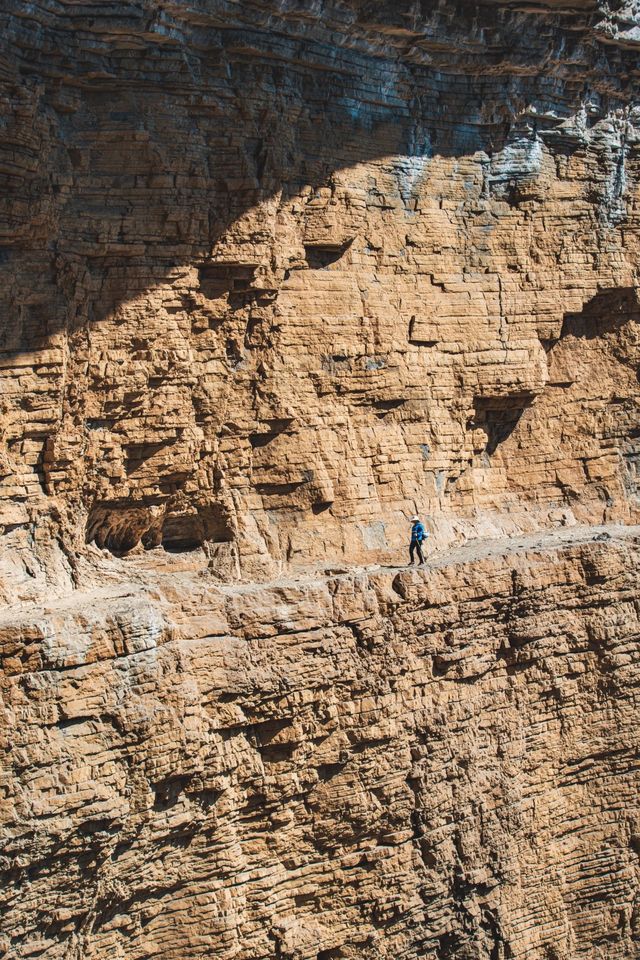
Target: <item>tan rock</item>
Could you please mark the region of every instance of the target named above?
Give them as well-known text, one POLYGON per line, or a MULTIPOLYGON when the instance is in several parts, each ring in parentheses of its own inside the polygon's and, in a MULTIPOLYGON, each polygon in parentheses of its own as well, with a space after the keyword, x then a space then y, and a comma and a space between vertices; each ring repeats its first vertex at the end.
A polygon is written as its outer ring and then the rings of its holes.
POLYGON ((634 4, 531 5, 322 2, 59 3, 7 1, 1 13, 0 167, 6 183, 0 199, 0 775, 2 955, 14 960, 204 960, 419 960, 626 960, 637 955, 638 848, 637 718, 639 437, 638 14, 634 4), (429 517, 428 569, 403 570, 410 515, 429 517))

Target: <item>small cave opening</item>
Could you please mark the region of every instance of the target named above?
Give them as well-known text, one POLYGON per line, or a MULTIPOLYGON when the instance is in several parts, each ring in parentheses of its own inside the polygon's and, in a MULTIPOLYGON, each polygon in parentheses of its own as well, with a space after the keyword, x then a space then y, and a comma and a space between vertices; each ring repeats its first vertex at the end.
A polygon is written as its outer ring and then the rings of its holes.
POLYGON ((264 433, 253 433, 249 435, 250 444, 253 449, 264 447, 273 441, 279 434, 275 432, 266 432, 264 433))
POLYGON ((224 263, 206 263, 199 266, 198 275, 200 292, 208 299, 219 299, 230 294, 243 294, 249 292, 257 270, 257 265, 226 262, 224 263))
POLYGON ((573 336, 577 338, 594 339, 618 331, 630 321, 640 322, 640 307, 635 289, 632 286, 602 290, 586 303, 580 313, 566 313, 563 322, 560 337, 573 336))
POLYGON ((189 552, 202 548, 206 542, 221 543, 232 542, 234 538, 233 531, 227 512, 219 505, 210 505, 195 511, 168 513, 165 517, 161 527, 159 541, 166 552, 173 553, 189 552))
POLYGON ((182 553, 202 548, 205 543, 226 543, 235 540, 231 519, 225 507, 217 503, 186 507, 182 509, 163 509, 159 504, 133 505, 126 503, 96 504, 90 512, 86 529, 86 543, 95 542, 98 547, 106 549, 117 556, 124 556, 140 544, 147 550, 161 546, 169 553, 182 553))
POLYGON ((107 550, 115 556, 123 556, 136 547, 150 526, 149 510, 143 506, 128 504, 124 502, 111 502, 94 505, 89 514, 86 527, 85 538, 87 543, 94 542, 99 548, 107 550))
POLYGON ((532 403, 535 395, 527 393, 521 393, 500 397, 475 397, 474 402, 474 416, 468 426, 474 429, 478 428, 483 430, 486 434, 487 439, 485 449, 486 454, 492 455, 497 449, 513 432, 520 420, 524 412, 532 403))
POLYGON ((318 243, 311 243, 305 244, 305 256, 309 268, 313 270, 324 269, 338 262, 344 255, 351 245, 352 240, 340 244, 328 242, 318 243))
POLYGON ((162 526, 161 535, 161 544, 165 551, 172 553, 179 553, 192 551, 201 548, 204 541, 202 526, 199 522, 197 516, 178 516, 168 516, 162 526))
POLYGON ((388 399, 379 399, 373 401, 372 406, 378 413, 379 416, 402 407, 406 402, 406 398, 390 398, 388 399))
POLYGON ((298 480, 297 481, 283 482, 281 483, 267 482, 256 483, 255 488, 258 493, 264 496, 286 496, 294 493, 301 488, 308 480, 298 480))

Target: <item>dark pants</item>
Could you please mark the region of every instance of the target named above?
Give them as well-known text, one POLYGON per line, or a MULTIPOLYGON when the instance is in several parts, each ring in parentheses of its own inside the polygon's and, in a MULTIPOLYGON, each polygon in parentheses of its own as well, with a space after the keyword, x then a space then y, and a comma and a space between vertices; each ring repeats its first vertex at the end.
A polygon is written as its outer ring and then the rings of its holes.
POLYGON ((414 559, 414 551, 418 550, 417 551, 418 557, 420 563, 424 563, 424 557, 422 551, 421 543, 417 541, 411 541, 410 546, 410 562, 413 563, 414 559))

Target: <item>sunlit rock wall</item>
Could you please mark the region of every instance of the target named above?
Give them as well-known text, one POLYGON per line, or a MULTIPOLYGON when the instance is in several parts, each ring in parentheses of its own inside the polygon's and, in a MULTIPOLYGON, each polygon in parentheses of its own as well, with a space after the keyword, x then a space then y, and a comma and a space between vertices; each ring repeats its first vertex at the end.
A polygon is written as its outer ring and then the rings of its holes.
POLYGON ((273 584, 221 587, 167 567, 139 584, 139 560, 132 560, 131 580, 76 594, 64 604, 26 606, 0 615, 6 753, 3 758, 0 953, 8 960, 152 960, 497 960, 633 960, 640 936, 640 812, 638 805, 639 552, 629 527, 596 543, 583 527, 575 542, 521 543, 510 556, 501 549, 462 553, 425 573, 339 572, 273 584))
POLYGON ((639 954, 640 814, 638 807, 638 489, 640 464, 638 299, 639 13, 632 3, 477 4, 296 0, 290 2, 7 0, 0 4, 0 669, 0 957, 18 960, 631 960, 639 954), (401 571, 410 514, 431 516, 427 570, 401 571))
POLYGON ((595 4, 520 13, 497 4, 322 3, 148 3, 3 5, 2 171, 6 177, 1 249, 3 519, 15 545, 58 539, 70 559, 90 541, 117 553, 160 544, 178 551, 204 545, 222 576, 269 574, 280 565, 339 554, 354 560, 399 547, 414 511, 432 514, 441 540, 586 520, 629 519, 637 514, 638 190, 637 23, 632 9, 606 13, 595 4))

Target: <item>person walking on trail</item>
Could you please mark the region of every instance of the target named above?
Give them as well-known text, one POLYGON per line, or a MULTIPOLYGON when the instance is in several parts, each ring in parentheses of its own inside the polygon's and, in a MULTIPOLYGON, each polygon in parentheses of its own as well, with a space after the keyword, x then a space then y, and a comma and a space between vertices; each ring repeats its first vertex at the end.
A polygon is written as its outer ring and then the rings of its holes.
POLYGON ((425 563, 422 549, 422 543, 428 538, 429 534, 424 525, 420 520, 418 516, 412 516, 411 521, 412 526, 411 528, 410 553, 410 565, 414 564, 414 554, 416 551, 419 559, 419 566, 425 563))

